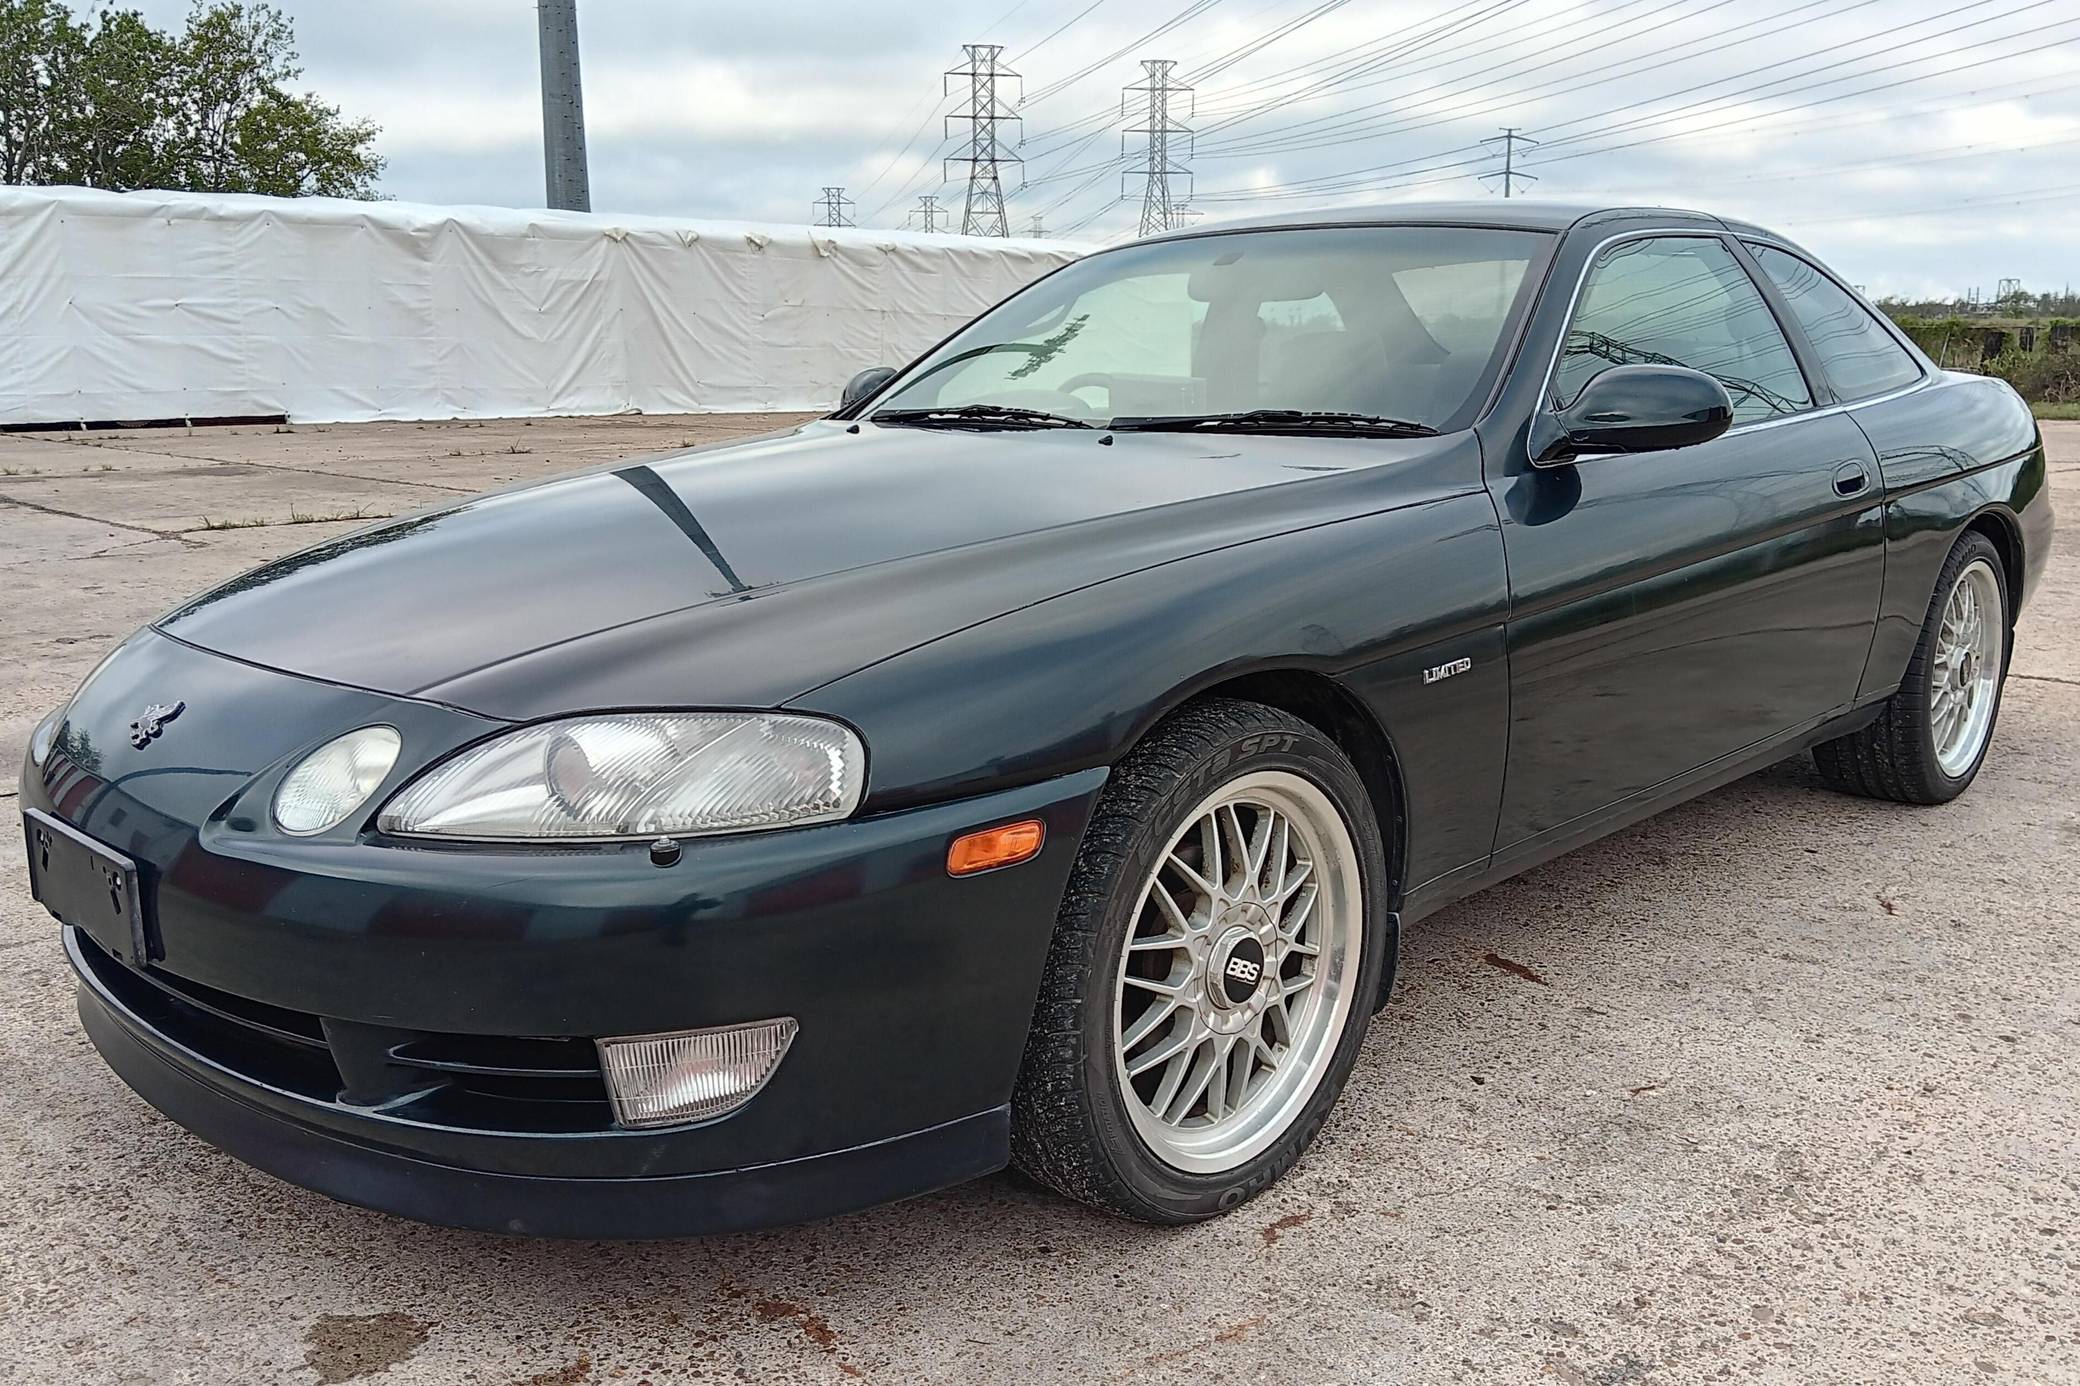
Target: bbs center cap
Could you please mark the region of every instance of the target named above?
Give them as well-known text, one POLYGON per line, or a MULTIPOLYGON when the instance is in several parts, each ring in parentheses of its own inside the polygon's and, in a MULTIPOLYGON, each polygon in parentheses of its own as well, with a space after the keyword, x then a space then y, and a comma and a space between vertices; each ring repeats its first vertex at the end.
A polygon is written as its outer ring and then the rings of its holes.
POLYGON ((1208 988, 1209 999, 1219 1008, 1229 1009, 1246 1005, 1260 991, 1266 968, 1267 957, 1263 945, 1253 933, 1245 929, 1236 929, 1222 938, 1216 945, 1211 969, 1213 985, 1208 988))

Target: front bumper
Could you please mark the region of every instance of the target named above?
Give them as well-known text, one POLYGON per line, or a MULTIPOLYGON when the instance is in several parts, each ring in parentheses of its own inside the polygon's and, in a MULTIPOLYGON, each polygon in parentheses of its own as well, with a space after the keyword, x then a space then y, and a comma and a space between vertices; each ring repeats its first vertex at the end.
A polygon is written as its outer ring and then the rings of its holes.
MULTIPOLYGON (((23 777, 22 806, 52 813, 137 861, 152 906, 145 958, 125 940, 67 932, 86 1031, 118 1075, 172 1118, 252 1165, 345 1200, 435 1222, 540 1235, 674 1237, 807 1219, 918 1193, 1001 1167, 1008 1157, 1008 1106, 1060 897, 1104 770, 975 798, 800 830, 688 841, 676 866, 656 867, 641 846, 548 851, 411 848, 353 831, 331 841, 287 841, 245 822, 244 796, 267 792, 273 747, 252 750, 251 719, 213 723, 211 707, 299 709, 299 696, 324 702, 323 726, 285 739, 281 757, 352 724, 458 719, 435 737, 473 734, 464 714, 296 680, 141 636, 160 683, 209 688, 158 746, 134 752, 100 733, 92 770, 61 755, 23 777), (801 1027, 784 1061, 746 1107, 707 1122, 638 1132, 613 1125, 591 1040, 788 1016, 801 1027), (944 873, 946 845, 963 831, 1030 816, 1047 821, 1047 846, 1028 864, 958 880, 944 873)), ((125 653, 72 713, 87 728, 136 701, 125 653)))
POLYGON ((636 1178, 583 1178, 467 1168, 375 1145, 319 1124, 301 1102, 223 1069, 174 1043, 116 997, 83 954, 76 932, 67 928, 67 951, 80 975, 79 1011, 85 1031, 114 1072, 159 1111, 216 1147, 269 1174, 350 1203, 445 1226, 546 1237, 651 1238, 721 1234, 810 1220, 932 1191, 1003 1167, 1008 1149, 1008 1105, 872 1144, 745 1168, 636 1178))

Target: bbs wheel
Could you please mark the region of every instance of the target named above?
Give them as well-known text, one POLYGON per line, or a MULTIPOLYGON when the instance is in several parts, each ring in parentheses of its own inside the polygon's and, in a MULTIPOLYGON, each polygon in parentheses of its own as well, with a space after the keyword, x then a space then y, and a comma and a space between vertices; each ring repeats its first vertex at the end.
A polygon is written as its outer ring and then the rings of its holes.
POLYGON ((1239 700, 1209 699, 1186 708, 1153 732, 1118 768, 1089 826, 1059 917, 1013 1106, 1013 1159, 1026 1173, 1070 1196, 1130 1217, 1173 1224, 1214 1216, 1257 1194, 1284 1173, 1318 1131, 1355 1062, 1392 944, 1383 909, 1386 863, 1369 795, 1347 757, 1317 729, 1283 712, 1239 700))
POLYGON ((1957 797, 1972 782, 1985 758, 1996 722, 2009 654, 2009 599, 2001 559, 1988 538, 1970 531, 1960 538, 1942 569, 1920 637, 1901 685, 1876 720, 1857 732, 1816 746, 1812 755, 1823 778, 1835 789, 1917 804, 1938 804, 1957 797))

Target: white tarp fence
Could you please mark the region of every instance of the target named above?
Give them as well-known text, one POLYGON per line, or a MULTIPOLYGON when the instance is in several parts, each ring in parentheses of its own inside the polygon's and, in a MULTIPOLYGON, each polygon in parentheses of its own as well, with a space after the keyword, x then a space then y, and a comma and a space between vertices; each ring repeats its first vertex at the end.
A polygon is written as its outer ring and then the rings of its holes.
POLYGON ((906 361, 987 306, 1080 253, 1067 243, 404 203, 0 187, 0 424, 283 415, 309 421, 828 408, 855 370, 906 361))

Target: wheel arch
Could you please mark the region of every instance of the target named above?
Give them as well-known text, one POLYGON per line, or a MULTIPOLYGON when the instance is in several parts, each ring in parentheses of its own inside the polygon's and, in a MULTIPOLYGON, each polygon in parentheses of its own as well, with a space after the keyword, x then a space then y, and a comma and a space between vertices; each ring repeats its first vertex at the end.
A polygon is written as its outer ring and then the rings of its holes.
POLYGON ((2007 622, 2012 629, 2022 602, 2026 568, 2024 544, 2019 523, 2014 516, 2000 506, 1990 506, 1975 514, 1960 533, 1982 533, 1992 544, 2000 558, 2007 594, 2007 622))
POLYGON ((1184 705, 1205 697, 1225 697, 1260 703, 1291 714, 1321 731, 1351 759, 1368 791, 1380 829, 1388 867, 1390 905, 1396 909, 1406 887, 1407 837, 1407 793, 1401 765, 1389 733, 1372 711, 1349 690, 1323 672, 1299 667, 1285 666, 1259 669, 1194 688, 1173 700, 1140 736, 1184 705))

